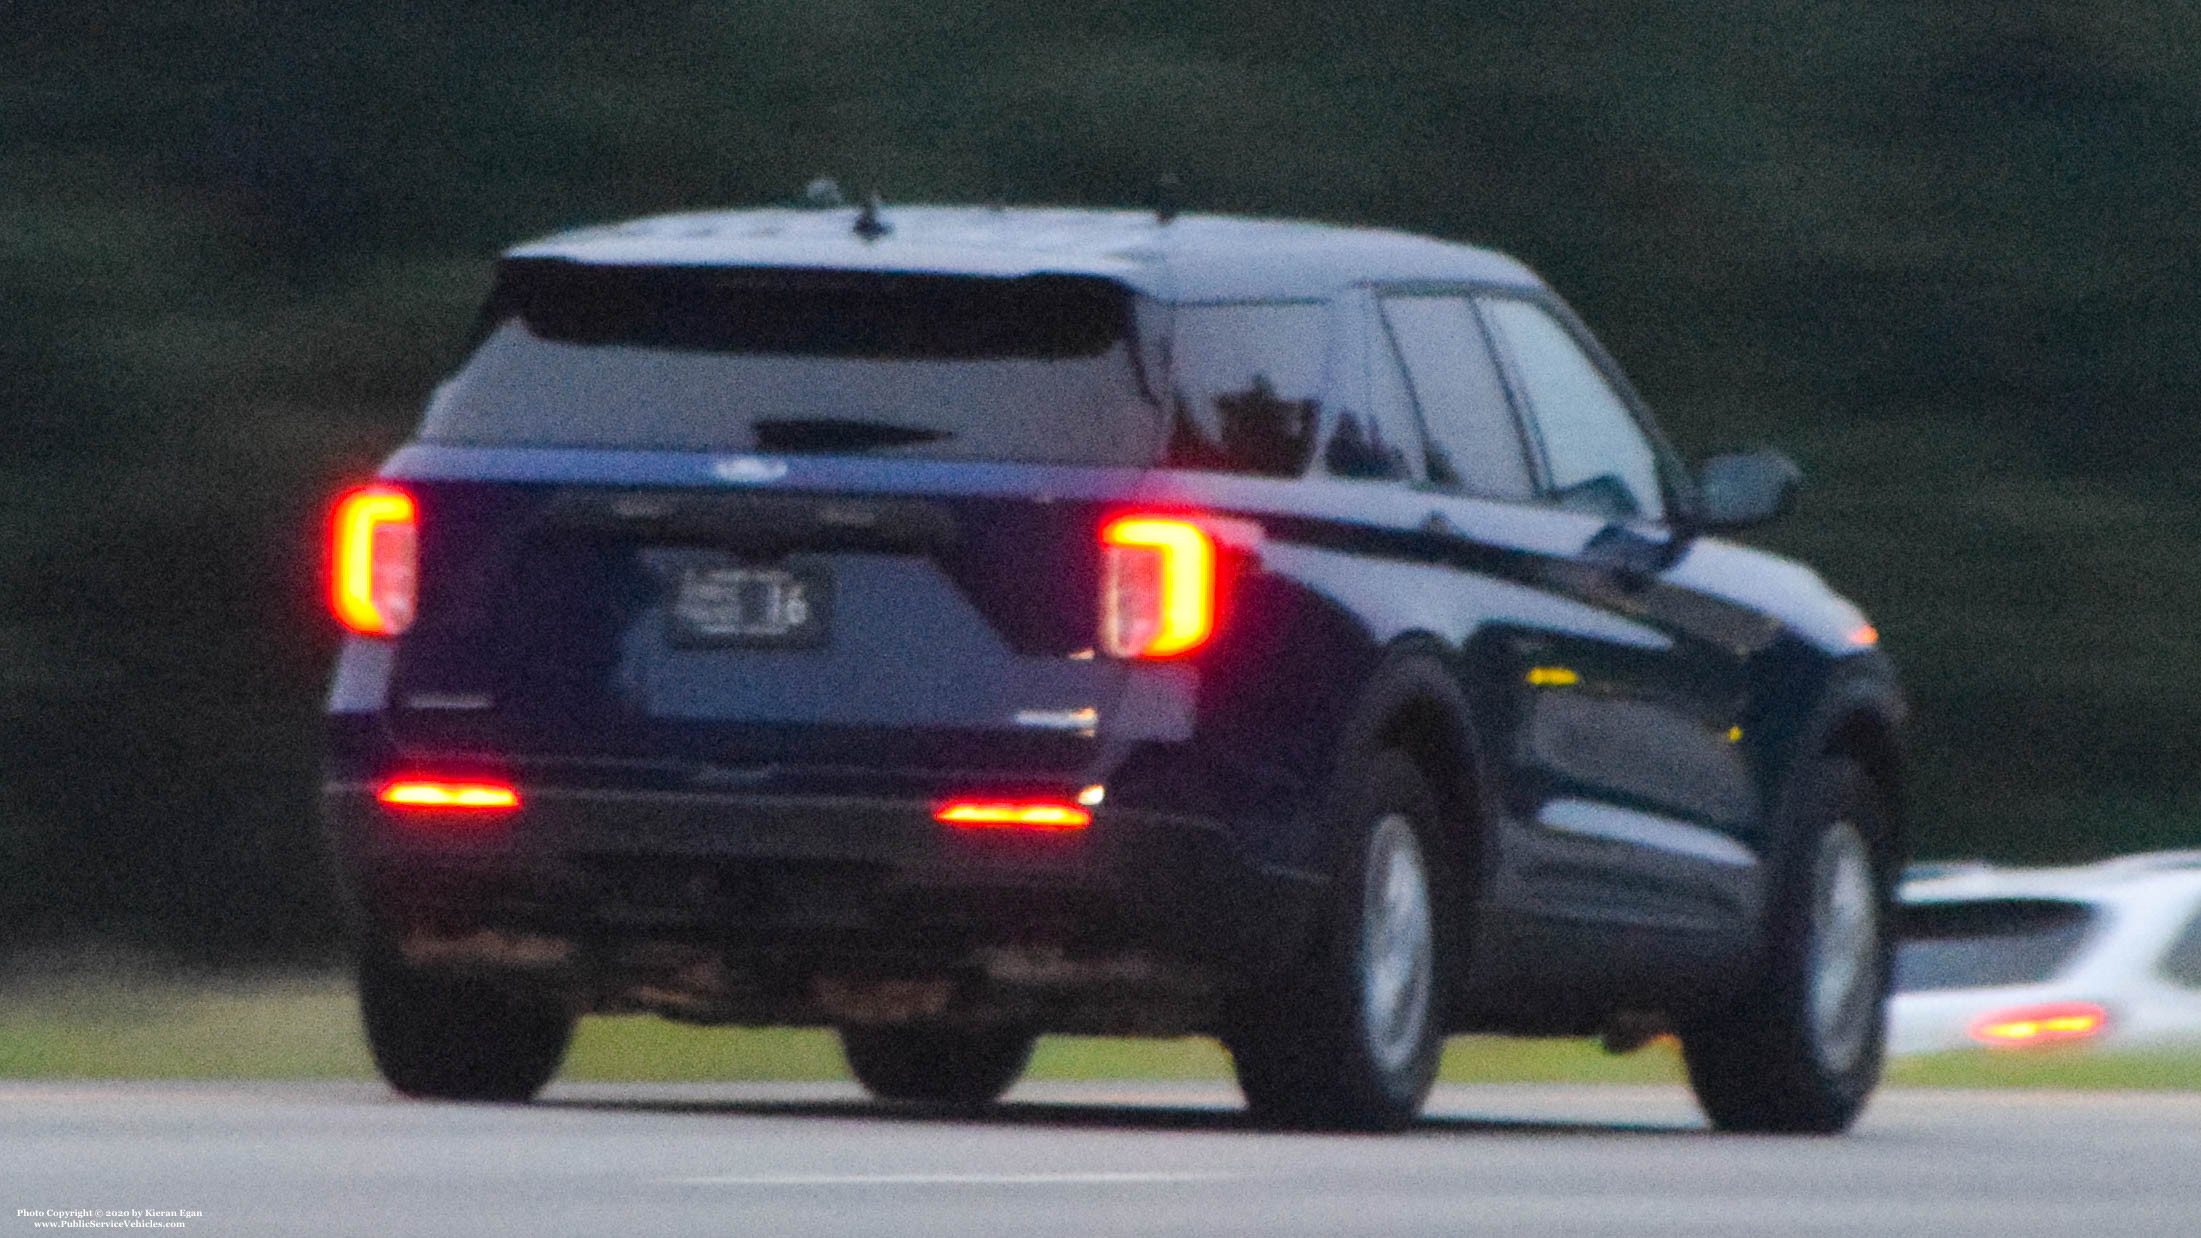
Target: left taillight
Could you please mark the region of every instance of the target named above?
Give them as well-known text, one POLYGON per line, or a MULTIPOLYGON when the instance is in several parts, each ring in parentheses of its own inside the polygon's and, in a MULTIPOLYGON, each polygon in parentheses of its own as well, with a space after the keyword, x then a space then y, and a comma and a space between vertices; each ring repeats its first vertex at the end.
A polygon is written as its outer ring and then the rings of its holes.
POLYGON ((332 519, 330 538, 331 608, 338 620, 352 632, 366 636, 395 637, 409 628, 414 618, 417 588, 417 508, 411 496, 397 487, 378 485, 352 490, 338 501, 332 519))

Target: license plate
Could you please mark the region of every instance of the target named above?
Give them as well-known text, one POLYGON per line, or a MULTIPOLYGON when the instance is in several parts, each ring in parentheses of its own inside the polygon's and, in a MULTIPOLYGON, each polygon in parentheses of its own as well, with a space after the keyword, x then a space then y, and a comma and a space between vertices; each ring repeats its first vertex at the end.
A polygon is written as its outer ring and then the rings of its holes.
POLYGON ((670 617, 671 639, 676 646, 743 645, 789 647, 818 645, 825 640, 830 617, 831 577, 822 567, 687 566, 680 571, 670 617))

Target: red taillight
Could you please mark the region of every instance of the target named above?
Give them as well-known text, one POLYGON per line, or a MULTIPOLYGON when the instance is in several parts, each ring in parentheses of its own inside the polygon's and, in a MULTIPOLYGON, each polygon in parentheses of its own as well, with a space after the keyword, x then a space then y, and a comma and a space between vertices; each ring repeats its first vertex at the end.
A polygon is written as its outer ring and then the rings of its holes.
POLYGON ((416 589, 417 512, 413 499, 406 492, 390 486, 370 486, 347 493, 335 506, 330 541, 332 610, 341 623, 355 633, 371 636, 397 636, 409 628, 414 616, 416 589))
POLYGON ((2099 1005, 2085 1002, 2060 1002, 1994 1011, 1975 1020, 1967 1030, 1972 1038, 1990 1047, 2003 1048, 2024 1047, 2085 1040, 2105 1030, 2108 1019, 2107 1011, 2099 1005))
POLYGON ((422 779, 404 779, 387 783, 376 793, 379 802, 393 807, 411 809, 487 811, 491 812, 515 810, 521 805, 517 789, 509 784, 488 782, 463 782, 422 779))
POLYGON ((1218 541, 1239 550, 1253 550, 1262 536, 1258 526, 1246 521, 1136 514, 1111 519, 1101 530, 1102 561, 1100 649, 1114 657, 1165 658, 1189 652, 1207 643, 1215 629, 1221 593, 1218 541))
POLYGON ((1051 831, 1080 830, 1090 824, 1092 814, 1083 807, 1058 801, 968 800, 952 800, 935 807, 934 816, 939 822, 969 828, 1009 828, 1051 831))

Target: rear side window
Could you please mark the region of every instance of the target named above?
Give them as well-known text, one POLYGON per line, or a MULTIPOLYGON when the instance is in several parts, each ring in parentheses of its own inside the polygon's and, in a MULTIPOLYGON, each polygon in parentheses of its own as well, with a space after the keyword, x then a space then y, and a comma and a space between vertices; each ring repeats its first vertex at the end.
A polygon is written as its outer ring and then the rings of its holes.
POLYGON ((1901 909, 1894 986, 1899 993, 2003 986, 2042 982, 2052 978, 2073 958, 2100 914, 2093 905, 2065 900, 2006 898, 1908 904, 1901 909))
POLYGON ((1069 277, 1006 279, 687 267, 608 268, 553 261, 507 262, 484 316, 481 343, 428 409, 420 437, 437 442, 787 453, 858 453, 948 459, 1135 466, 1152 464, 1168 442, 1169 427, 1136 325, 1142 311, 1132 293, 1108 281, 1069 277))
POLYGON ((2166 979, 2183 988, 2201 990, 2201 915, 2196 915, 2188 921, 2158 963, 2158 971, 2166 979))
POLYGON ((1217 470, 1283 477, 1299 477, 1309 464, 1320 413, 1327 348, 1327 308, 1320 303, 1188 304, 1171 309, 1170 354, 1171 429, 1164 462, 1174 467, 1217 470))

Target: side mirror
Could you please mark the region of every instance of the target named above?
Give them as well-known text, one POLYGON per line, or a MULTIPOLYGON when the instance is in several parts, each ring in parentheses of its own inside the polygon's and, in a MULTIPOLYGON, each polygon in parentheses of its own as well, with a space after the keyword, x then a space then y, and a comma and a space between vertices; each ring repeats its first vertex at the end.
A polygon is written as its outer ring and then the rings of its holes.
POLYGON ((1716 456, 1706 460, 1699 472, 1698 483, 1701 498, 1700 519, 1705 530, 1716 532, 1739 530, 1765 524, 1789 511, 1802 480, 1802 470, 1788 457, 1776 451, 1764 451, 1716 456))

